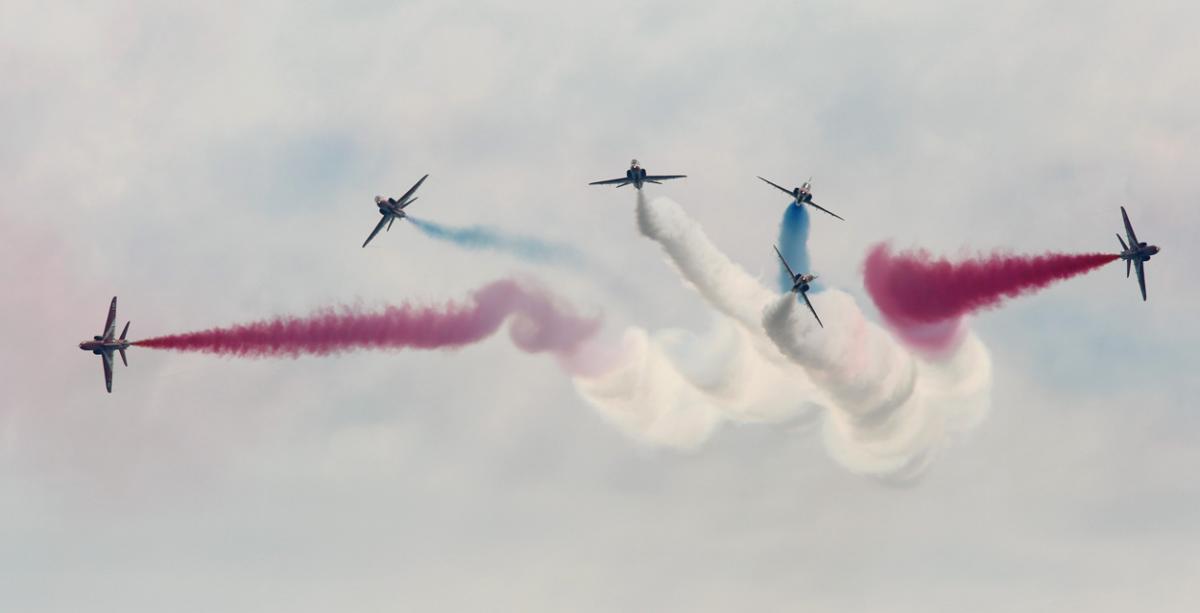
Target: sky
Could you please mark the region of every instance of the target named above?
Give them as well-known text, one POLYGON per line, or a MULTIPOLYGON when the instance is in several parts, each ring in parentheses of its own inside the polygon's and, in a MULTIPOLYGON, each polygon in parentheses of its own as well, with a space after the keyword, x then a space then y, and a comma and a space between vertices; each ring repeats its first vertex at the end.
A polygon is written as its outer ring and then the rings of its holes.
POLYGON ((0 315, 8 324, 0 374, 0 609, 19 611, 392 611, 396 610, 759 611, 1189 611, 1200 597, 1200 518, 1197 326, 1200 201, 1200 44, 1195 3, 1038 2, 614 2, 584 7, 552 2, 263 2, 234 7, 188 2, 5 2, 0 12, 0 315), (689 176, 646 192, 671 197, 735 263, 764 281, 777 275, 771 249, 787 199, 753 177, 794 185, 812 175, 817 200, 848 219, 813 218, 809 252, 823 283, 847 292, 876 320, 860 278, 866 250, 879 241, 948 253, 1116 250, 1122 204, 1142 237, 1164 248, 1147 267, 1150 301, 1143 303, 1117 263, 969 320, 992 359, 991 409, 975 427, 948 442, 919 479, 899 485, 853 472, 831 455, 814 423, 723 423, 705 442, 685 449, 657 446, 612 426, 549 356, 520 353, 504 335, 451 352, 362 352, 322 358, 242 360, 134 349, 106 395, 98 361, 75 346, 98 331, 113 294, 136 339, 342 304, 442 303, 504 276, 535 280, 618 333, 626 327, 720 331, 722 322, 638 228, 633 194, 585 184, 619 175, 635 156, 651 171, 689 176), (587 269, 533 263, 501 253, 461 250, 404 226, 359 247, 377 220, 372 197, 398 194, 429 172, 412 213, 448 226, 482 225, 570 245, 589 257, 587 269))

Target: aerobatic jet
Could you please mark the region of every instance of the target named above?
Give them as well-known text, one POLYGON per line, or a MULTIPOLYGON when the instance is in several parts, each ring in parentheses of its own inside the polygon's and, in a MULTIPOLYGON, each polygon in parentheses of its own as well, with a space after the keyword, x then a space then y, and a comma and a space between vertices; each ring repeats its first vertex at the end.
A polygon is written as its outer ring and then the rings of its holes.
POLYGON ((800 186, 790 190, 760 176, 759 179, 787 194, 791 196, 793 200, 792 205, 799 206, 806 204, 824 212, 834 217, 844 221, 843 218, 829 210, 818 205, 812 200, 811 183, 811 178, 800 186))
POLYGON ((375 201, 382 218, 363 244, 364 248, 378 233, 386 224, 388 231, 396 219, 402 219, 406 217, 405 208, 417 199, 413 195, 429 175, 426 174, 398 199, 376 196, 375 201))
POLYGON ((1159 253, 1160 247, 1153 245, 1149 245, 1145 242, 1139 242, 1135 234, 1126 211, 1122 205, 1121 210, 1128 244, 1117 234, 1123 250, 1120 254, 1121 259, 1125 260, 1127 265, 1127 278, 1129 277, 1132 267, 1136 269, 1138 282, 1143 300, 1147 298, 1145 282, 1144 263, 1150 261, 1152 255, 1159 253))
POLYGON ((648 175, 645 169, 640 166, 638 160, 632 159, 630 168, 626 172, 625 177, 591 182, 589 185, 614 185, 618 187, 632 184, 640 191, 645 183, 650 183, 661 184, 662 181, 674 179, 685 178, 687 175, 648 175))
POLYGON ((103 335, 94 336, 92 340, 80 342, 79 346, 81 350, 89 351, 101 357, 107 392, 112 393, 113 367, 113 351, 119 352, 123 363, 128 366, 125 350, 130 346, 130 342, 125 339, 131 323, 127 322, 118 339, 115 335, 117 299, 115 296, 111 303, 104 329, 103 335))
POLYGON ((798 274, 794 273, 785 259, 780 252, 776 245, 775 250, 779 258, 792 280, 792 287, 790 291, 801 296, 821 327, 823 328, 823 324, 808 297, 806 292, 810 290, 810 285, 817 277, 817 275, 807 273, 803 274, 798 274))

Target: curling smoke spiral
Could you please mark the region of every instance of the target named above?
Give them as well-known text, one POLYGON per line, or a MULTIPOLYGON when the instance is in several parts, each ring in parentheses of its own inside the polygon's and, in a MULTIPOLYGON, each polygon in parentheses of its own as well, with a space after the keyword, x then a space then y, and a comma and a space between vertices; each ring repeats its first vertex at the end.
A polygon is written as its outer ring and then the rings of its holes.
MULTIPOLYGON (((955 346, 935 361, 913 354, 879 327, 866 320, 850 295, 832 289, 811 296, 816 307, 829 321, 823 331, 792 295, 771 291, 726 257, 676 203, 662 198, 648 203, 639 193, 638 222, 641 233, 659 244, 682 277, 717 311, 726 317, 734 331, 737 360, 726 359, 719 370, 725 385, 714 388, 688 377, 686 368, 664 357, 652 342, 643 343, 642 359, 594 380, 577 380, 578 387, 604 415, 617 415, 625 429, 651 442, 700 444, 722 420, 741 420, 768 415, 778 422, 824 408, 824 434, 830 453, 849 469, 883 479, 903 481, 918 477, 951 435, 971 427, 986 413, 991 377, 990 363, 985 347, 972 335, 961 336, 955 346), (664 415, 670 415, 669 428, 664 426, 664 415), (605 394, 593 393, 600 386, 605 394)), ((808 259, 794 243, 788 250, 799 262, 808 259)), ((797 227, 785 215, 783 225, 797 227)))

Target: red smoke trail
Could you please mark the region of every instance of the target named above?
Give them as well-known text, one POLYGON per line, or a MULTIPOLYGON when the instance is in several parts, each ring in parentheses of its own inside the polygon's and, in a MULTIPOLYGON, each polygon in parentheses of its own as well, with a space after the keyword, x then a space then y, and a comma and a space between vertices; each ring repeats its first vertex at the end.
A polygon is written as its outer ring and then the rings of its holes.
POLYGON ((933 259, 925 250, 893 254, 888 244, 878 244, 871 249, 866 260, 864 279, 866 289, 885 318, 911 344, 932 349, 943 348, 957 338, 960 317, 975 311, 995 307, 1004 299, 1036 291, 1054 283, 1089 271, 1119 258, 1111 254, 1066 254, 1050 253, 1034 256, 995 254, 955 263, 945 259, 933 259))
POLYGON ((570 362, 578 361, 577 350, 600 329, 600 319, 578 317, 548 294, 510 280, 500 280, 478 289, 465 304, 449 303, 441 307, 390 306, 378 312, 362 312, 353 308, 325 309, 306 317, 281 317, 257 322, 182 334, 163 336, 136 342, 138 346, 181 351, 192 351, 242 357, 296 357, 302 354, 324 355, 361 349, 452 348, 473 343, 492 335, 509 316, 514 318, 510 330, 514 343, 527 352, 551 351, 570 362))

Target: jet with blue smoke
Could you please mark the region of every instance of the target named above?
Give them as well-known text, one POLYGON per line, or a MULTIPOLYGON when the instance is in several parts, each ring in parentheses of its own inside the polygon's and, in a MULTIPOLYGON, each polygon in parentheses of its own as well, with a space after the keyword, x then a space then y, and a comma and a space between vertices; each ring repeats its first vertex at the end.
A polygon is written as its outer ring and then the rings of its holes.
POLYGON ((432 238, 449 242, 469 250, 495 251, 504 252, 526 261, 542 264, 549 264, 579 268, 585 265, 586 259, 580 251, 569 245, 547 241, 528 236, 512 235, 487 226, 479 225, 464 227, 447 226, 411 216, 406 217, 423 233, 432 238))

